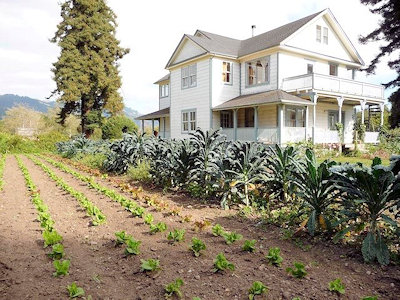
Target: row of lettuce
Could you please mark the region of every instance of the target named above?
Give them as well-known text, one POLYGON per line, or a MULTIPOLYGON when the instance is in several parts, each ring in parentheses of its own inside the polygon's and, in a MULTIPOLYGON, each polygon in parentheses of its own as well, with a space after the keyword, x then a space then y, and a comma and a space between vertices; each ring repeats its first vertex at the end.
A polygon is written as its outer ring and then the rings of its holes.
POLYGON ((383 166, 379 158, 374 159, 371 167, 360 164, 340 164, 327 160, 319 163, 311 149, 302 150, 291 146, 284 148, 277 146, 270 147, 260 143, 230 142, 218 131, 203 131, 197 130, 186 140, 166 140, 138 135, 126 135, 120 140, 112 142, 95 142, 81 137, 57 144, 58 151, 64 156, 72 158, 77 155, 98 154, 105 158, 101 165, 107 172, 124 173, 130 168, 147 164, 152 182, 162 187, 190 192, 195 197, 206 199, 220 199, 223 208, 240 202, 248 207, 256 207, 263 211, 268 218, 277 214, 285 220, 300 225, 312 236, 323 233, 329 235, 336 241, 361 242, 363 257, 368 262, 378 260, 380 264, 387 265, 390 260, 390 253, 396 254, 399 250, 400 182, 400 156, 392 156, 390 166, 383 166))

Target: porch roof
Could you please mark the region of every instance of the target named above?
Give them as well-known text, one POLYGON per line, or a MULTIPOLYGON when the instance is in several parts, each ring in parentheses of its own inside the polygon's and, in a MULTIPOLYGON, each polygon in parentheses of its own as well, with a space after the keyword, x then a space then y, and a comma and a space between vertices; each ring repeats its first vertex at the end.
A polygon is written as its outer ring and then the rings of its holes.
POLYGON ((307 105, 314 105, 310 100, 306 100, 294 95, 288 93, 279 89, 275 90, 253 94, 239 96, 223 103, 213 108, 215 111, 221 110, 253 106, 258 106, 270 104, 284 104, 307 105))
POLYGON ((134 119, 139 120, 148 120, 157 119, 163 117, 169 116, 170 112, 170 108, 169 107, 161 110, 156 111, 145 115, 140 116, 134 119))

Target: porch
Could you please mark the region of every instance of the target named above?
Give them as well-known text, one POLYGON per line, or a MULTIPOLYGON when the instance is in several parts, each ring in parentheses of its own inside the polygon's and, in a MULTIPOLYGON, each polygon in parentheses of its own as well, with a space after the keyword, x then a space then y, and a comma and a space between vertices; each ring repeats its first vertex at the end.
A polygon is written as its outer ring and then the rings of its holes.
POLYGON ((141 120, 141 132, 144 133, 145 131, 145 121, 151 121, 151 134, 155 135, 160 137, 169 139, 170 137, 170 130, 169 111, 169 107, 164 109, 141 116, 137 117, 136 120, 141 120), (154 125, 158 125, 158 131, 155 130, 156 126, 154 125))

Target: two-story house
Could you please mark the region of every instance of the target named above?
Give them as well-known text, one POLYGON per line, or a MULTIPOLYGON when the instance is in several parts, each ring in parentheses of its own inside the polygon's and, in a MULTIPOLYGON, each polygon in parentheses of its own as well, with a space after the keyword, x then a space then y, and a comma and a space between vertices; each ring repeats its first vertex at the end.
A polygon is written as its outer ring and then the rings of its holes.
MULTIPOLYGON (((222 128, 228 139, 282 144, 310 139, 315 143, 335 143, 339 141, 335 123, 341 122, 344 126, 344 143, 352 143, 353 119, 356 105, 362 107, 362 123, 365 119, 364 109, 369 106, 380 109, 382 123, 384 103, 383 86, 356 81, 357 72, 364 64, 359 54, 329 9, 322 11, 245 40, 239 40, 199 30, 193 35, 184 35, 166 65, 169 74, 156 82, 159 86, 159 110, 137 119, 159 121, 159 136, 170 138, 184 138, 198 127, 205 130, 222 128)), ((373 142, 377 140, 377 132, 367 132, 365 142, 373 142)))

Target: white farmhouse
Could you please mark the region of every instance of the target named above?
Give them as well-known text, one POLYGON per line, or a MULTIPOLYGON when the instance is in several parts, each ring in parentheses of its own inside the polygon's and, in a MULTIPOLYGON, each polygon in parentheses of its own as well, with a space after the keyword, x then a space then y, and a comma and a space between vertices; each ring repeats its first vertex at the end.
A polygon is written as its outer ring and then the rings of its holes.
MULTIPOLYGON (((239 40, 199 30, 193 35, 184 35, 165 67, 170 73, 156 82, 159 86, 159 110, 137 119, 159 121, 159 136, 167 138, 184 138, 198 127, 205 130, 222 128, 228 139, 282 144, 310 139, 315 143, 337 143, 339 140, 335 125, 338 121, 344 124, 344 143, 352 143, 354 106, 361 105, 362 111, 362 121, 368 121, 364 114, 364 109, 369 107, 374 111, 381 111, 381 122, 383 122, 384 90, 383 86, 356 81, 356 73, 364 64, 359 54, 329 9, 322 11, 245 40, 239 40)), ((365 142, 377 142, 377 132, 367 132, 365 142)))

